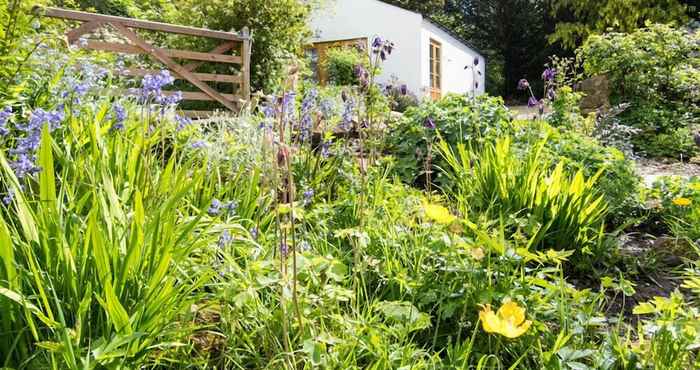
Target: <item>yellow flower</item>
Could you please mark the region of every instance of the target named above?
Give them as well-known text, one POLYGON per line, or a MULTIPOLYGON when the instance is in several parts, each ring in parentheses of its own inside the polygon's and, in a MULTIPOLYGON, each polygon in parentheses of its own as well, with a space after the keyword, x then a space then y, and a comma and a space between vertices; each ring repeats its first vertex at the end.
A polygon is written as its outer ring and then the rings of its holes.
POLYGON ((485 256, 485 254, 482 248, 476 247, 478 248, 472 248, 470 251, 470 253, 471 257, 477 261, 481 261, 485 256))
POLYGON ((675 199, 671 202, 677 206, 679 206, 683 207, 688 206, 692 204, 692 200, 687 198, 681 198, 683 197, 675 199))
POLYGON ((440 205, 425 203, 423 207, 425 214, 428 218, 440 224, 448 225, 455 221, 457 218, 456 216, 452 215, 448 209, 440 205))
POLYGON ((489 333, 496 333, 512 339, 520 336, 526 332, 530 327, 532 323, 530 320, 525 321, 525 309, 519 306, 516 302, 509 301, 501 306, 497 313, 493 312, 490 305, 485 305, 479 315, 484 330, 489 333))

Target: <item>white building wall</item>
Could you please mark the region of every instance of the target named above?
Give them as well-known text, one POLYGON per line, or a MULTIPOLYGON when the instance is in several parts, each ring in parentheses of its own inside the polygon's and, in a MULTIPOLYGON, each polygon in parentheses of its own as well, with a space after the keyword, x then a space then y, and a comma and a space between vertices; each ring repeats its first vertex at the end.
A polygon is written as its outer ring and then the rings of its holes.
POLYGON ((421 64, 421 33, 422 15, 375 0, 328 0, 326 6, 312 15, 311 27, 315 34, 313 42, 320 42, 362 38, 367 38, 369 46, 374 36, 379 36, 395 43, 396 48, 383 65, 379 82, 386 83, 390 81, 392 76, 398 77, 400 82, 405 83, 411 91, 419 94, 422 87, 421 64))
POLYGON ((442 94, 453 93, 463 94, 472 92, 473 80, 473 72, 469 69, 465 70, 465 66, 473 64, 475 57, 479 56, 479 63, 477 67, 481 74, 476 76, 479 86, 476 90, 477 94, 483 94, 485 90, 485 72, 486 62, 480 54, 431 22, 423 19, 421 29, 421 91, 424 95, 429 95, 430 79, 430 39, 434 40, 442 44, 442 94))

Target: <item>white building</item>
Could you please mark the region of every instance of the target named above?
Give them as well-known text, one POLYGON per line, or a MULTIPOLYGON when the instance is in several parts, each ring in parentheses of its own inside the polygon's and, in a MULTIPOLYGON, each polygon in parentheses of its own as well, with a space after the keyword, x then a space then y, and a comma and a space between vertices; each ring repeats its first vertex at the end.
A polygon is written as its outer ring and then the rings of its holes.
POLYGON ((394 75, 402 83, 406 84, 410 90, 420 96, 430 96, 437 98, 448 93, 471 93, 474 88, 477 94, 484 93, 486 60, 479 52, 434 22, 418 13, 376 0, 329 0, 324 7, 312 14, 311 27, 314 32, 314 50, 322 53, 326 47, 342 44, 361 42, 367 46, 375 36, 394 42, 396 48, 382 67, 382 74, 378 81, 388 83, 394 75), (477 59, 476 74, 471 68, 477 59))

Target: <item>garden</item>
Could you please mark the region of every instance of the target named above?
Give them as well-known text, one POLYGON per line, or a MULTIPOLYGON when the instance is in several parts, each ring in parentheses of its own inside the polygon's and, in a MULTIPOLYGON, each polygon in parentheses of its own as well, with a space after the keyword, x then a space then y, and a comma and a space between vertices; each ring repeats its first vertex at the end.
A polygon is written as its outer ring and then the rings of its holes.
MULTIPOLYGON (((117 70, 149 61, 86 50, 83 40, 68 46, 63 37, 66 24, 44 17, 24 1, 0 0, 0 369, 700 369, 700 177, 686 173, 645 179, 639 175, 638 162, 653 159, 694 166, 700 153, 700 33, 689 27, 649 22, 634 31, 593 33, 570 57, 551 58, 537 80, 522 78, 514 87, 537 113, 520 119, 499 95, 451 94, 435 101, 418 97, 397 80, 389 85, 377 82, 383 64, 399 46, 377 34, 365 48, 338 50, 329 55, 329 85, 317 85, 302 57, 292 60, 273 52, 308 36, 298 22, 308 15, 306 5, 290 0, 262 5, 251 27, 269 17, 287 38, 275 38, 271 27, 260 27, 264 48, 253 50, 255 96, 237 112, 222 111, 195 121, 182 114, 188 103, 165 92, 183 87, 165 68, 140 78, 124 77, 117 70), (584 79, 605 74, 611 87, 610 106, 589 114, 579 107, 586 95, 577 87, 584 79), (278 15, 295 11, 299 18, 278 15)), ((236 0, 243 15, 255 12, 255 2, 236 0)), ((148 17, 159 2, 141 6, 139 15, 148 17)), ((230 26, 230 13, 209 24, 230 26)), ((189 40, 165 40, 180 45, 192 45, 189 40)), ((79 1, 61 5, 80 9, 79 1)))

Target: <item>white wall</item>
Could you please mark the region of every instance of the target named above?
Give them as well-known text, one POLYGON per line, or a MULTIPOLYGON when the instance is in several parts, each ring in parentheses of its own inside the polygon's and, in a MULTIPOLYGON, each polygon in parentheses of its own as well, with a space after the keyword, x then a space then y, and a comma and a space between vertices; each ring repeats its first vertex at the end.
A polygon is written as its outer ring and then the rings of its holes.
POLYGON ((479 86, 476 94, 483 94, 485 87, 485 70, 486 62, 480 54, 429 21, 424 19, 422 22, 421 33, 421 92, 425 95, 429 95, 430 79, 430 40, 432 39, 442 44, 442 94, 453 93, 461 94, 471 92, 473 84, 473 74, 470 69, 464 70, 465 66, 472 65, 475 57, 479 55, 479 62, 477 69, 481 71, 481 75, 476 75, 479 86))
POLYGON ((379 36, 395 43, 396 49, 383 65, 379 82, 389 82, 392 75, 397 76, 401 82, 406 84, 411 91, 419 94, 422 86, 421 69, 421 32, 422 16, 418 14, 375 0, 329 0, 326 7, 312 15, 311 27, 315 35, 313 42, 332 41, 359 38, 367 38, 369 46, 374 36, 379 36))

